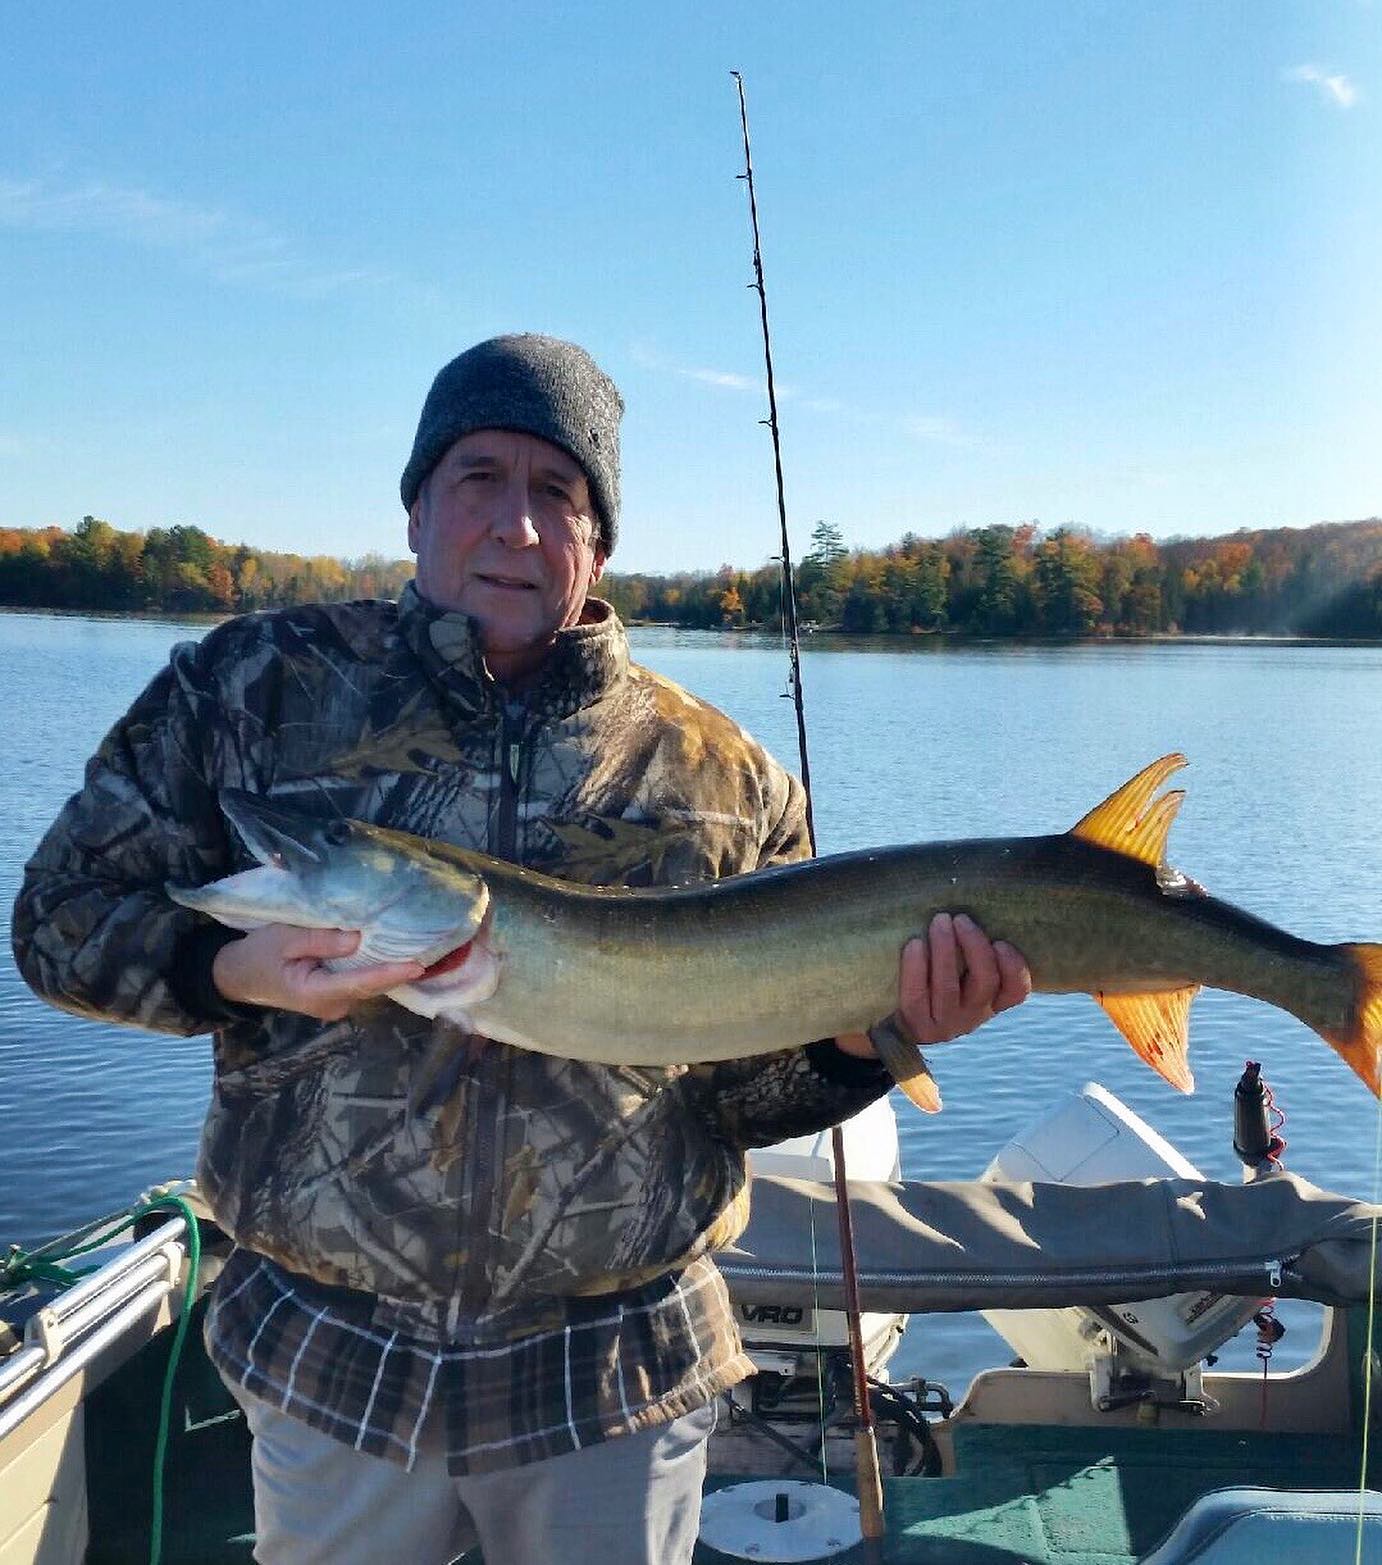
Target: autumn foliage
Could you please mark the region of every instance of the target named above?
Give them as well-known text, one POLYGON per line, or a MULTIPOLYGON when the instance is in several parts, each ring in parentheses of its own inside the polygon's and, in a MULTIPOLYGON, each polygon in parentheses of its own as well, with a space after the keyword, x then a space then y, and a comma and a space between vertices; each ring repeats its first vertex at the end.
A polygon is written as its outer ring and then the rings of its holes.
POLYGON ((355 561, 274 552, 221 543, 195 526, 176 525, 143 533, 119 531, 104 521, 88 515, 71 533, 56 527, 40 529, 0 529, 0 605, 109 611, 236 612, 308 602, 396 596, 412 575, 412 562, 369 555, 355 561))
MULTIPOLYGON (((837 527, 818 523, 810 549, 793 573, 799 622, 856 634, 943 633, 982 637, 1068 637, 1196 634, 1382 637, 1382 519, 1369 521, 1236 533, 1226 537, 1157 541, 1144 534, 1101 540, 1071 527, 1045 532, 1034 523, 959 530, 940 540, 908 536, 881 551, 848 550, 837 527)), ((752 572, 725 565, 714 574, 665 576, 606 574, 601 587, 625 617, 704 627, 777 626, 781 615, 780 567, 772 562, 752 572)))
MULTIPOLYGON (((793 574, 799 622, 855 634, 953 634, 984 637, 1143 636, 1161 634, 1287 635, 1382 638, 1382 519, 1241 532, 1226 536, 1156 542, 1146 534, 1102 539, 1072 527, 1045 531, 1034 523, 957 530, 938 540, 909 534, 883 550, 849 550, 838 527, 821 521, 793 574)), ((412 561, 369 555, 355 561, 275 552, 221 543, 193 525, 125 533, 89 515, 74 529, 0 529, 0 605, 114 611, 231 613, 307 602, 397 596, 412 574, 412 561)), ((601 588, 628 621, 649 620, 702 628, 777 627, 782 618, 780 567, 772 562, 750 572, 725 565, 716 572, 675 575, 605 573, 601 588)))

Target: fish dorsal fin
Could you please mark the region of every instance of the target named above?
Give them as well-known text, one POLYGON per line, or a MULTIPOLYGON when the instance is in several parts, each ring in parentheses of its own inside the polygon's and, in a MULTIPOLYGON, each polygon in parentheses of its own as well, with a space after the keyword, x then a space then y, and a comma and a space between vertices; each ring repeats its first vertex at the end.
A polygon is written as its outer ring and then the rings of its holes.
POLYGON ((1149 765, 1079 821, 1069 834, 1159 868, 1164 864, 1167 834, 1184 797, 1183 791, 1173 791, 1156 800, 1154 796, 1168 778, 1186 764, 1186 757, 1174 752, 1149 765))
POLYGON ((1137 994, 1096 993, 1094 997, 1138 1055, 1171 1085, 1186 1093, 1194 1092, 1194 1081, 1188 1059, 1188 1020, 1190 1004, 1201 986, 1193 984, 1176 990, 1137 994))

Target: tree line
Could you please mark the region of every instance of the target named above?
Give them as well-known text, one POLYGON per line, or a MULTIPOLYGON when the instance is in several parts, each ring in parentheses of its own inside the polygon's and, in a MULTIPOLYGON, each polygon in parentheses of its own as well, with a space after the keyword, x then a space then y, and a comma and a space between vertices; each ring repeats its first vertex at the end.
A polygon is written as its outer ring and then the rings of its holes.
MULTIPOLYGON (((985 637, 1146 636, 1156 634, 1276 634, 1382 638, 1382 519, 1295 529, 1242 530, 1226 536, 1157 542, 1144 534, 1103 539, 1071 526, 1045 531, 1035 522, 957 530, 938 540, 910 534, 882 550, 849 549, 839 526, 822 520, 813 530, 810 549, 793 571, 798 619, 808 627, 854 633, 954 634, 985 637)), ((220 542, 195 526, 179 525, 128 533, 90 515, 72 530, 0 528, 0 605, 114 611, 232 613, 299 603, 397 596, 412 574, 412 561, 371 554, 355 560, 281 553, 220 542)), ((781 567, 772 561, 756 569, 661 575, 607 572, 600 587, 627 621, 655 621, 700 628, 776 628, 782 617, 781 567)))
MULTIPOLYGON (((838 526, 821 521, 812 532, 812 547, 792 573, 798 621, 811 628, 857 633, 952 634, 980 637, 1065 637, 1200 634, 1270 634, 1352 638, 1382 638, 1382 519, 1295 529, 1243 530, 1226 536, 1157 542, 1145 534, 1103 540, 1069 526, 1045 532, 1036 522, 956 530, 940 540, 909 535, 881 550, 848 549, 838 526)), ((628 620, 647 619, 694 627, 771 627, 781 623, 781 565, 770 563, 750 572, 723 565, 715 574, 605 576, 601 589, 628 620)))
POLYGON ((0 605, 117 611, 229 613, 290 606, 302 602, 397 596, 412 575, 412 562, 370 554, 355 561, 275 552, 219 542, 198 527, 181 524, 128 533, 88 514, 70 533, 53 525, 42 529, 0 529, 0 605))

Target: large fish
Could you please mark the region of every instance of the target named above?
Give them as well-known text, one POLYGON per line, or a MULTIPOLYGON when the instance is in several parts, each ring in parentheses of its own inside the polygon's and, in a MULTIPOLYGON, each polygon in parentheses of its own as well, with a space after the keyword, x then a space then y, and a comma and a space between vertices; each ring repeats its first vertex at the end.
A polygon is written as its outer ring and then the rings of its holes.
MULTIPOLYGON (((681 889, 601 888, 572 884, 445 844, 354 821, 319 822, 245 791, 225 790, 220 803, 261 866, 196 889, 169 887, 170 897, 240 929, 271 923, 359 929, 363 939, 350 964, 412 958, 431 965, 420 979, 390 991, 390 998, 422 1015, 448 1018, 489 1038, 541 1052, 608 1063, 651 1064, 709 1061, 780 1049, 868 1027, 895 1008, 899 949, 939 911, 965 912, 1024 953, 1038 992, 1089 992, 1143 1059, 1178 1089, 1193 1090, 1187 1055, 1188 1006, 1201 985, 1237 991, 1286 1009, 1326 1039, 1376 1095, 1382 1046, 1382 945, 1309 943, 1220 901, 1165 863, 1165 838, 1184 794, 1158 791, 1185 759, 1172 754, 1145 769, 1063 835, 933 843, 846 853, 681 889)), ((893 1044, 884 1060, 909 1097, 924 1109, 938 1108, 939 1095, 918 1050, 893 1044)))

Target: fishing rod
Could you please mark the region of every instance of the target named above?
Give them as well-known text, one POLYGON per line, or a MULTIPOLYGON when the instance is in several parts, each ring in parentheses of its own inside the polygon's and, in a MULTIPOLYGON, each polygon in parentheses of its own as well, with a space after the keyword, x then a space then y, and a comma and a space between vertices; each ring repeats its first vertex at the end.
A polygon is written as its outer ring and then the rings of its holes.
MULTIPOLYGON (((791 692, 795 713, 810 855, 817 851, 796 610, 771 341, 744 82, 739 71, 730 71, 738 90, 745 168, 739 176, 747 185, 753 241, 754 288, 759 300, 769 414, 764 422, 770 430, 774 456, 780 536, 783 607, 789 659, 791 692)), ((882 1487, 863 1340, 856 1263, 842 1129, 837 1123, 830 1132, 847 1327, 856 1418, 855 1457, 861 1532, 872 1556, 876 1558, 884 1535, 882 1487)))

